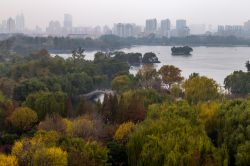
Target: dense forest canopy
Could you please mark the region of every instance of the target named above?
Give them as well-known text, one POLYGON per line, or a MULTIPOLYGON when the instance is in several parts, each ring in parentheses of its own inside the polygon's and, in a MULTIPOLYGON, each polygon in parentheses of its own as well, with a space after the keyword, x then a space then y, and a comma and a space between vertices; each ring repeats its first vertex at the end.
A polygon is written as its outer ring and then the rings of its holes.
MULTIPOLYGON (((164 65, 158 71, 153 64, 158 59, 154 53, 145 53, 147 54, 116 52, 108 53, 100 52, 96 53, 93 61, 85 60, 84 49, 77 47, 70 58, 64 59, 58 56, 52 57, 46 49, 31 51, 39 48, 37 43, 43 44, 48 43, 48 39, 53 43, 57 40, 57 47, 65 40, 65 45, 58 48, 66 46, 69 40, 72 40, 72 48, 77 40, 67 38, 61 39, 57 38, 39 38, 17 37, 1 43, 0 61, 0 165, 13 166, 45 165, 50 166, 103 166, 107 165, 122 166, 129 165, 133 166, 148 165, 166 166, 193 165, 249 165, 250 161, 250 85, 249 62, 245 62, 248 72, 236 71, 228 75, 225 79, 226 94, 224 93, 213 79, 193 73, 186 80, 181 74, 181 69, 171 65, 164 65), (99 90, 104 92, 103 100, 93 100, 85 95, 99 90), (129 69, 132 64, 142 66, 136 75, 130 75, 129 69), (23 51, 23 45, 31 52, 23 54, 12 51, 19 48, 23 51), (18 40, 25 42, 17 46, 13 45, 18 40)), ((120 39, 114 36, 106 36, 96 40, 84 39, 93 42, 104 40, 110 43, 120 39)), ((79 40, 79 45, 83 42, 79 40)))

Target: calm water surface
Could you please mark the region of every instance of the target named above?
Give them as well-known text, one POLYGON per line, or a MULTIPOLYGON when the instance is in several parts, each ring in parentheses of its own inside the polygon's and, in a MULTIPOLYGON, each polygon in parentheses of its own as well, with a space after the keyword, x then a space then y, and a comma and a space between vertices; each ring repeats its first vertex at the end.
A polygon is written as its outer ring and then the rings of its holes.
MULTIPOLYGON (((182 75, 186 78, 193 72, 200 73, 200 75, 204 75, 211 78, 215 79, 220 85, 223 85, 224 78, 231 73, 236 70, 245 70, 245 62, 250 59, 250 47, 193 47, 194 51, 191 56, 171 56, 171 47, 167 46, 135 46, 137 47, 128 48, 119 50, 119 51, 130 52, 139 52, 143 54, 147 52, 152 52, 156 53, 161 63, 156 65, 156 68, 159 69, 163 65, 167 64, 172 65, 179 67, 182 71, 182 75)), ((95 52, 86 52, 86 59, 93 60, 95 52)), ((136 73, 139 68, 134 67, 130 69, 131 73, 136 73)), ((72 55, 65 54, 61 54, 62 57, 66 58, 72 55)))

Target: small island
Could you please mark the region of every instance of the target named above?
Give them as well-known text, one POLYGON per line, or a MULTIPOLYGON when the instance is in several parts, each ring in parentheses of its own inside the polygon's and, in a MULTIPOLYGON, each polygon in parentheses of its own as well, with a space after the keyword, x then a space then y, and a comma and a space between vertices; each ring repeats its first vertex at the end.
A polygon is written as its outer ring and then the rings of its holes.
POLYGON ((183 46, 185 47, 173 47, 171 48, 172 54, 173 55, 191 55, 191 52, 194 50, 192 48, 188 46, 183 46))

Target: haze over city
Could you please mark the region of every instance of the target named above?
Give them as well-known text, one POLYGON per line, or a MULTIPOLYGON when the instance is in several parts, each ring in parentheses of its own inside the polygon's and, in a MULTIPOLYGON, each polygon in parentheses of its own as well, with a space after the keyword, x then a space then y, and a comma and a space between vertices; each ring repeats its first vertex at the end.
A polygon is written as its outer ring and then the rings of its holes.
POLYGON ((249 11, 250 1, 248 0, 185 0, 117 0, 52 0, 54 1, 48 0, 9 0, 1 2, 0 21, 9 17, 14 17, 21 12, 25 15, 26 25, 29 28, 33 28, 38 25, 43 28, 47 26, 49 21, 54 20, 63 21, 63 13, 70 13, 74 19, 74 26, 85 26, 108 25, 110 26, 118 22, 132 22, 140 25, 144 25, 146 19, 151 18, 163 19, 168 18, 172 21, 179 19, 184 19, 188 20, 189 24, 204 24, 216 26, 220 24, 241 24, 250 18, 249 11))
POLYGON ((0 0, 0 166, 250 166, 250 0, 0 0))

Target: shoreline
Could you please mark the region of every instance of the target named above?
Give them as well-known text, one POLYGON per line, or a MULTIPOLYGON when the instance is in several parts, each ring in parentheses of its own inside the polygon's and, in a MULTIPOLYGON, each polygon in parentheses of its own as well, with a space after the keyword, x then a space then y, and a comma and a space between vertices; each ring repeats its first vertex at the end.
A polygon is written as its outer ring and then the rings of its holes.
MULTIPOLYGON (((85 52, 100 52, 98 51, 104 52, 108 52, 106 51, 110 52, 119 50, 124 49, 128 49, 136 47, 151 46, 164 46, 168 47, 179 46, 186 46, 184 45, 168 45, 160 44, 162 45, 158 44, 145 44, 141 45, 135 45, 122 47, 109 49, 85 49, 85 52)), ((242 47, 247 48, 245 47, 250 47, 250 45, 191 45, 191 44, 187 46, 194 47, 204 47, 213 48, 211 47, 220 48, 229 48, 242 47)), ((47 50, 52 54, 71 54, 72 52, 72 50, 62 50, 52 49, 47 50)))

